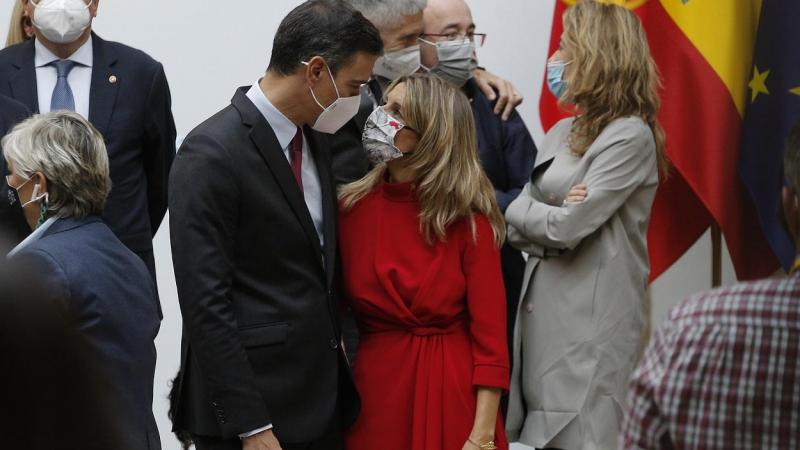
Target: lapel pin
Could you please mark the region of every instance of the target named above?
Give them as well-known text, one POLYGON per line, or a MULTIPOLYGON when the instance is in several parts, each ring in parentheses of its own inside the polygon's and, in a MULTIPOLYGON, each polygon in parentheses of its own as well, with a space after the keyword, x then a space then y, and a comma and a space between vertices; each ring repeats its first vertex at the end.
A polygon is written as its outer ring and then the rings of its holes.
POLYGON ((115 75, 111 75, 109 78, 109 83, 114 84, 116 84, 118 80, 116 76, 115 75))

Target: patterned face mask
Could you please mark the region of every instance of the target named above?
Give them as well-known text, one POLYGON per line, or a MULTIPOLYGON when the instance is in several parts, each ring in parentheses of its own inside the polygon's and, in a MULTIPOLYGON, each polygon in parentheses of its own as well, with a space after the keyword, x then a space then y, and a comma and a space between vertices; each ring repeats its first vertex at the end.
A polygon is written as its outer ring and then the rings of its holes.
POLYGON ((396 134, 406 126, 403 123, 389 115, 382 107, 377 107, 368 118, 366 124, 362 137, 363 146, 371 163, 377 165, 391 161, 406 156, 396 146, 394 142, 396 134))

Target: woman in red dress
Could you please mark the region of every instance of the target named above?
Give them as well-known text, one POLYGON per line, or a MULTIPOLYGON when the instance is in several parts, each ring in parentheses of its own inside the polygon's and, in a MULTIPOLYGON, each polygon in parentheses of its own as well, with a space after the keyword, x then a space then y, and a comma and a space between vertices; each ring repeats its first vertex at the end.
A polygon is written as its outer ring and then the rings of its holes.
POLYGON ((434 76, 414 75, 397 80, 387 91, 387 104, 371 114, 364 135, 365 149, 376 167, 363 179, 344 187, 341 193, 340 241, 345 293, 362 333, 355 364, 355 380, 362 399, 361 415, 347 436, 347 450, 471 450, 508 448, 499 411, 499 399, 509 380, 504 292, 499 249, 505 235, 505 225, 495 201, 493 189, 478 160, 475 125, 468 99, 457 89, 434 76))

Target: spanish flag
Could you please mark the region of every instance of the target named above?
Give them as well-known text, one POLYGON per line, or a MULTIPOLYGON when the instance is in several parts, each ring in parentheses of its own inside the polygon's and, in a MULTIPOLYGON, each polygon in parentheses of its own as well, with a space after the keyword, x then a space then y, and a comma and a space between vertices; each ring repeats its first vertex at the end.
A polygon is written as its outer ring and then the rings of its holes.
MULTIPOLYGON (((760 226, 752 198, 747 192, 738 171, 743 120, 748 100, 761 0, 605 0, 629 8, 639 16, 647 32, 650 48, 662 76, 662 106, 659 116, 666 133, 668 156, 673 165, 670 178, 660 186, 653 209, 648 239, 652 281, 672 265, 714 222, 720 225, 739 279, 752 279, 769 275, 778 268, 778 261, 767 242, 760 226)), ((547 89, 543 89, 540 109, 544 130, 548 129, 565 115, 547 89)), ((551 54, 557 49, 563 27, 561 18, 564 11, 577 0, 557 0, 550 45, 551 54)))

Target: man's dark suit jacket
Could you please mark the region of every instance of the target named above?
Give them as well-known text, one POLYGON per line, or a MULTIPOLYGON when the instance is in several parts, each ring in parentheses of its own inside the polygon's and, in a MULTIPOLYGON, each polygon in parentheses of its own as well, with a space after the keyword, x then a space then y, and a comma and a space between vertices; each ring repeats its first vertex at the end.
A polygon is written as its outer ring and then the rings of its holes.
MULTIPOLYGON (((18 200, 12 205, 9 201, 13 196, 9 197, 8 187, 4 178, 8 173, 5 160, 0 149, 0 176, 4 177, 0 181, 0 258, 5 255, 20 241, 32 231, 24 219, 18 200)), ((25 105, 4 95, 0 95, 0 138, 7 134, 16 123, 29 116, 30 112, 25 105)))
MULTIPOLYGON (((156 359, 155 338, 161 325, 157 308, 155 285, 145 265, 137 256, 124 246, 98 216, 84 219, 59 219, 36 240, 10 259, 33 271, 53 300, 64 309, 66 316, 87 341, 103 369, 103 385, 97 387, 108 401, 108 408, 119 435, 116 440, 123 449, 160 449, 160 439, 152 409, 153 387, 156 359)), ((38 424, 45 428, 49 424, 38 424)))
POLYGON ((317 165, 323 197, 324 249, 320 242, 300 189, 295 180, 288 161, 270 125, 241 89, 234 96, 231 104, 189 133, 178 153, 170 178, 170 225, 173 260, 184 325, 181 364, 173 395, 174 428, 197 435, 233 439, 239 435, 273 423, 277 438, 284 443, 309 442, 353 422, 358 412, 358 398, 339 343, 341 339, 334 279, 337 262, 337 206, 326 137, 307 129, 303 130, 317 165))
MULTIPOLYGON (((105 41, 93 33, 93 64, 90 97, 89 120, 104 136, 108 152, 113 187, 106 206, 103 219, 125 245, 141 257, 154 275, 152 239, 166 213, 168 175, 174 157, 176 132, 171 110, 170 92, 162 65, 141 51, 117 43, 105 41)), ((0 51, 0 94, 5 94, 24 104, 33 112, 38 112, 39 106, 34 58, 35 54, 34 39, 0 51)))

